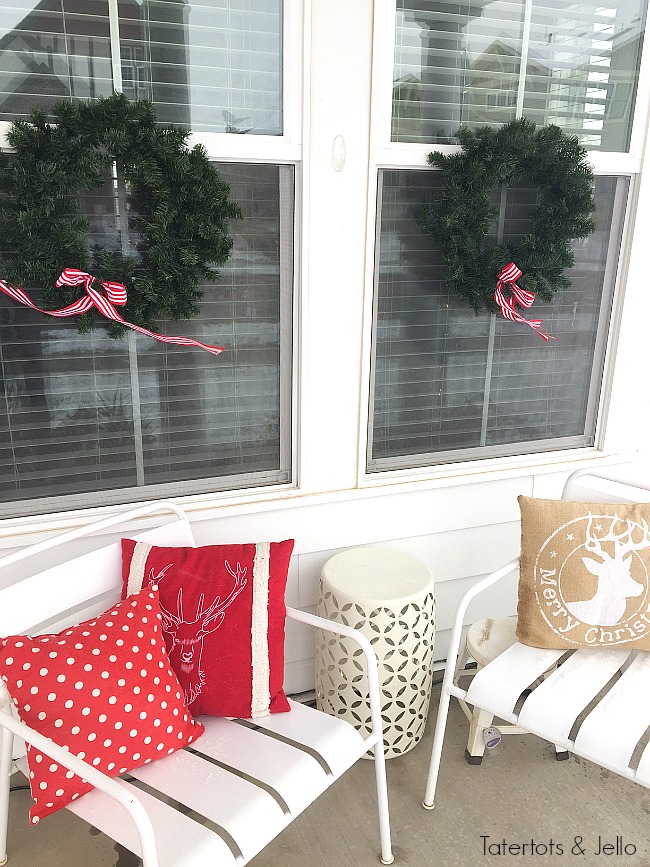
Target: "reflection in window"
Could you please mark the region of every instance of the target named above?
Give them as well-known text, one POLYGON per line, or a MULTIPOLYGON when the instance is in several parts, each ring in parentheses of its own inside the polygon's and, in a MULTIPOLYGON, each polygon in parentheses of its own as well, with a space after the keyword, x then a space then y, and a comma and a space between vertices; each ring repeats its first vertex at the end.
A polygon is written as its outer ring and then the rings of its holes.
POLYGON ((566 3, 562 0, 497 0, 479 3, 418 0, 398 0, 393 97, 393 141, 454 143, 458 126, 500 125, 522 115, 542 126, 553 122, 570 134, 576 134, 586 148, 624 152, 628 148, 645 17, 645 0, 634 0, 602 6, 594 3, 566 3))
POLYGON ((42 0, 38 3, 22 1, 3 5, 0 9, 0 119, 9 121, 26 114, 37 104, 48 113, 56 101, 67 98, 90 99, 110 95, 113 90, 111 67, 108 0, 74 0, 64 6, 59 0, 42 0))
POLYGON ((201 131, 278 135, 282 133, 282 0, 206 0, 192 4, 186 0, 117 0, 120 58, 112 58, 108 0, 43 0, 35 4, 25 2, 0 9, 0 120, 11 120, 26 114, 37 104, 48 113, 59 99, 91 99, 108 95, 121 84, 112 80, 113 59, 122 74, 121 86, 128 98, 153 100, 160 122, 182 124, 201 131))

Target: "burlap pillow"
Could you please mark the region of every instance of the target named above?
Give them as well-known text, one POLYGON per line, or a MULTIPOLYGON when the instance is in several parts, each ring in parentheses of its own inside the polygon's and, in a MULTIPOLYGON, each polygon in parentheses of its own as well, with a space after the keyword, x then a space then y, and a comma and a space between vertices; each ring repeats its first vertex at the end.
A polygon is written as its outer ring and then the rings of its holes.
POLYGON ((518 499, 521 511, 521 563, 519 585, 517 639, 523 643, 537 647, 567 649, 583 646, 595 647, 630 646, 635 649, 650 650, 650 504, 619 504, 585 503, 538 499, 521 496, 518 499))

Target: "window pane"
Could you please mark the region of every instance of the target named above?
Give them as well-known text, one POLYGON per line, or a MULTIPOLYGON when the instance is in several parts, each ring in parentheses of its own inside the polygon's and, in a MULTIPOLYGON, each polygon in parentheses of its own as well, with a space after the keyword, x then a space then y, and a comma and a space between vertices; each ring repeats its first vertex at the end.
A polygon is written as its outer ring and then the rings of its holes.
MULTIPOLYGON (((6 298, 0 305, 0 501, 0 514, 37 513, 65 506, 144 499, 163 493, 185 493, 287 482, 290 478, 288 419, 290 411, 290 347, 284 338, 291 311, 293 168, 285 166, 235 164, 218 166, 224 180, 231 185, 231 198, 241 206, 245 219, 231 223, 235 248, 218 281, 206 285, 199 319, 160 324, 162 333, 180 334, 227 348, 217 357, 201 350, 168 345, 134 333, 120 340, 109 339, 101 326, 90 334, 78 334, 73 322, 51 322, 6 298)), ((106 190, 86 196, 95 234, 115 232, 112 198, 106 190)))
POLYGON ((119 0, 123 88, 129 98, 147 98, 155 103, 160 121, 184 124, 196 131, 205 131, 280 135, 282 131, 282 0, 205 0, 191 4, 183 0, 155 0, 141 5, 119 0))
MULTIPOLYGON (((419 229, 421 207, 436 201, 441 183, 441 172, 383 171, 380 178, 381 198, 373 366, 373 399, 368 469, 374 471, 395 467, 416 466, 480 457, 592 445, 595 431, 595 404, 603 365, 604 335, 609 312, 617 251, 628 181, 609 177, 596 178, 597 231, 586 240, 575 243, 576 264, 569 273, 573 285, 557 295, 551 304, 536 303, 526 318, 543 318, 543 329, 559 339, 545 343, 527 326, 484 313, 478 315, 446 290, 443 261, 431 239, 419 229)), ((530 229, 529 211, 535 201, 536 191, 522 187, 508 190, 503 237, 512 241, 530 229)))
MULTIPOLYGON (((151 0, 147 3, 118 0, 121 87, 129 99, 148 99, 155 103, 159 122, 180 124, 202 131, 280 135, 282 131, 282 0, 209 0, 191 4, 183 0, 151 0)), ((114 87, 111 59, 108 0, 62 0, 48 4, 25 0, 11 0, 0 9, 0 120, 12 120, 29 112, 37 104, 49 113, 55 102, 63 98, 91 99, 112 94, 114 87)))
POLYGON ((0 9, 0 120, 9 121, 26 114, 37 104, 48 113, 56 101, 67 98, 88 99, 109 95, 113 92, 107 0, 63 0, 47 4, 30 0, 5 0, 0 9))
POLYGON ((454 143, 458 126, 500 125, 521 114, 540 125, 555 123, 568 133, 577 135, 586 148, 620 151, 628 150, 646 9, 645 0, 600 5, 593 3, 568 4, 561 0, 500 0, 479 4, 422 0, 398 0, 397 7, 392 140, 409 142, 454 143))

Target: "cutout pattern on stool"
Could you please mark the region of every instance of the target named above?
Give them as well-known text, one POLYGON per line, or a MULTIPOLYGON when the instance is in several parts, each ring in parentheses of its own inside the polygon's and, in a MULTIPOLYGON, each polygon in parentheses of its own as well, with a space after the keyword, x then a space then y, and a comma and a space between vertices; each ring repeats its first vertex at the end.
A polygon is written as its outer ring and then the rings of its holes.
MULTIPOLYGON (((372 644, 378 659, 386 757, 396 756, 406 752, 416 745, 423 735, 430 701, 435 630, 435 603, 433 594, 429 593, 418 603, 410 602, 395 612, 381 605, 369 613, 356 603, 340 605, 335 595, 322 587, 317 609, 325 617, 362 631, 372 644)), ((361 650, 344 637, 318 632, 316 652, 317 708, 352 723, 364 737, 371 733, 371 724, 367 682, 361 650)))

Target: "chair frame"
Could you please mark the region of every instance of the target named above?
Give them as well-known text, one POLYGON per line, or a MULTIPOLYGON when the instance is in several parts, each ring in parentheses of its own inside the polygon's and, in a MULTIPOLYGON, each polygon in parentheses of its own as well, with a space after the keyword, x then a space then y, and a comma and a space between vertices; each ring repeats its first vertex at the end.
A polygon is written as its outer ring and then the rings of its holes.
MULTIPOLYGON (((462 701, 466 700, 468 690, 461 688, 454 683, 456 668, 456 662, 460 652, 467 609, 471 602, 483 592, 518 569, 521 560, 517 557, 478 582, 466 592, 459 605, 454 620, 443 679, 425 793, 422 806, 430 811, 435 805, 435 795, 439 774, 441 757, 450 701, 452 696, 462 701)), ((613 496, 597 497, 603 502, 632 502, 615 488, 619 484, 628 489, 633 488, 640 493, 645 494, 646 501, 650 501, 650 488, 616 478, 616 472, 603 471, 596 469, 584 469, 576 471, 569 476, 563 489, 563 499, 571 499, 570 493, 579 480, 588 477, 611 484, 615 492, 613 496)), ((597 756, 585 756, 591 760, 606 767, 606 762, 599 761, 597 756)), ((621 773, 620 769, 609 767, 616 773, 621 773)), ((634 774, 628 773, 629 778, 634 779, 634 774)), ((543 738, 543 733, 534 732, 543 738)), ((529 729, 523 729, 522 733, 527 733, 529 729)))
MULTIPOLYGON (((3 683, 0 692, 0 866, 7 862, 7 845, 10 778, 16 766, 12 755, 14 736, 22 738, 65 767, 86 779, 96 788, 121 805, 134 823, 140 843, 143 867, 159 867, 159 859, 152 822, 144 806, 118 778, 111 778, 12 716, 10 708, 11 700, 3 683)), ((362 739, 366 749, 374 753, 382 864, 391 864, 393 860, 390 830, 381 709, 376 655, 369 640, 357 630, 287 606, 287 617, 307 625, 353 639, 360 647, 364 654, 367 670, 372 727, 370 735, 362 739)), ((51 549, 146 516, 159 515, 161 511, 170 511, 180 520, 189 522, 186 513, 173 502, 157 501, 141 506, 74 529, 11 553, 0 559, 0 569, 51 549)))

